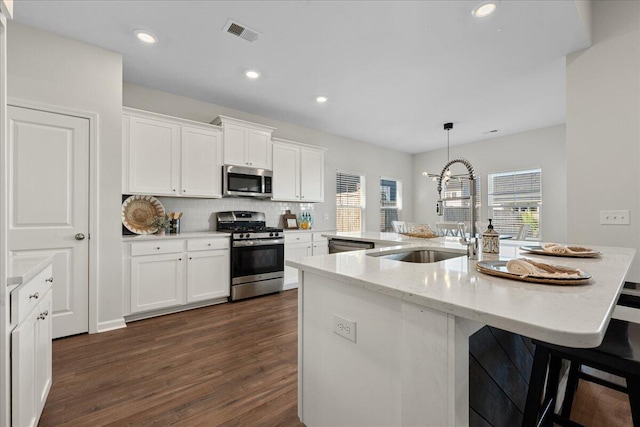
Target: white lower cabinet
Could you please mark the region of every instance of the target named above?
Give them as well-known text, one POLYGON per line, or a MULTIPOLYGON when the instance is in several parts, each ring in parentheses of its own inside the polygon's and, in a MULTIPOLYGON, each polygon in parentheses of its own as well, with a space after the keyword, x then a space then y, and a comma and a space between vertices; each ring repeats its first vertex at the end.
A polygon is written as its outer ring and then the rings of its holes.
POLYGON ((17 325, 11 334, 11 350, 12 427, 28 427, 37 426, 52 383, 52 316, 51 267, 48 267, 44 272, 22 287, 24 292, 11 292, 12 304, 20 305, 22 315, 16 320, 17 325))
MULTIPOLYGON (((312 255, 312 242, 305 242, 303 243, 285 243, 285 260, 298 260, 312 255)), ((298 270, 291 267, 285 266, 284 279, 284 289, 289 289, 296 288, 298 283, 298 270)))
POLYGON ((136 313, 184 304, 184 264, 183 253, 161 255, 139 256, 131 257, 131 312, 136 313))
MULTIPOLYGON (((327 239, 321 236, 321 232, 299 232, 285 232, 285 260, 298 260, 305 257, 311 256, 324 255, 328 254, 328 243, 327 239)), ((296 288, 298 284, 298 270, 291 267, 285 266, 284 279, 284 290, 296 288)))
POLYGON ((129 309, 125 311, 125 316, 157 310, 169 310, 194 303, 226 297, 230 296, 230 272, 229 241, 228 237, 216 238, 200 238, 182 239, 176 238, 159 241, 144 241, 125 244, 124 270, 128 271, 129 281, 124 284, 129 290, 129 309))
POLYGON ((313 256, 323 255, 327 255, 329 253, 328 244, 328 239, 322 236, 320 232, 314 232, 312 240, 313 244, 313 256))
POLYGON ((229 272, 230 267, 229 252, 228 248, 219 250, 196 252, 188 254, 187 302, 192 302, 221 297, 227 297, 230 295, 229 272), (221 276, 227 279, 221 281, 221 276))

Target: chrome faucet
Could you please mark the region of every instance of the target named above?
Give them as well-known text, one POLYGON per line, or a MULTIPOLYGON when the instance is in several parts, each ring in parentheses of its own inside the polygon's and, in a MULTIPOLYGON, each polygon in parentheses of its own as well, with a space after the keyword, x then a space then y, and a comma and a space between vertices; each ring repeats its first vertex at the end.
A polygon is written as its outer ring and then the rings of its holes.
MULTIPOLYGON (((438 217, 443 215, 443 201, 450 200, 469 200, 470 210, 470 235, 467 239, 465 235, 464 225, 460 223, 458 227, 460 238, 460 243, 467 246, 467 256, 471 259, 478 259, 478 241, 476 235, 476 213, 475 206, 476 194, 474 170, 470 162, 463 158, 458 158, 448 162, 444 167, 438 178, 438 199, 436 208, 438 217), (468 176, 456 176, 456 178, 468 180, 470 185, 470 196, 466 197, 446 198, 442 200, 442 183, 445 178, 445 174, 454 163, 461 163, 467 168, 468 176)), ((448 175, 446 181, 450 179, 448 175)))

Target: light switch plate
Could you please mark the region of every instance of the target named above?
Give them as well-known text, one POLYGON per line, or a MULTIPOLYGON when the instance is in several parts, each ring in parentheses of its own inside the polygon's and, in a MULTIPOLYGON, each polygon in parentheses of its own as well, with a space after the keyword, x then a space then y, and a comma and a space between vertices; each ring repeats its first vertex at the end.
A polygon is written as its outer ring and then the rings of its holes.
POLYGON ((629 210, 612 210, 608 211, 600 211, 600 223, 603 225, 630 225, 629 210))
POLYGON ((343 317, 333 313, 333 331, 334 333, 355 343, 356 341, 356 322, 347 319, 343 317))

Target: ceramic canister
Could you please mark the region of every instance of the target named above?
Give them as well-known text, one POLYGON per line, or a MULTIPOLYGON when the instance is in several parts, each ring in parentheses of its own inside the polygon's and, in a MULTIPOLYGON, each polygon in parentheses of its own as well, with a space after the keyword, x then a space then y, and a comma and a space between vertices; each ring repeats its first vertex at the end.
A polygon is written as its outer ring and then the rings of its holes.
POLYGON ((483 233, 482 238, 482 251, 485 253, 493 253, 497 254, 500 250, 499 245, 499 235, 494 229, 493 225, 491 224, 492 220, 489 218, 489 225, 487 230, 483 233))

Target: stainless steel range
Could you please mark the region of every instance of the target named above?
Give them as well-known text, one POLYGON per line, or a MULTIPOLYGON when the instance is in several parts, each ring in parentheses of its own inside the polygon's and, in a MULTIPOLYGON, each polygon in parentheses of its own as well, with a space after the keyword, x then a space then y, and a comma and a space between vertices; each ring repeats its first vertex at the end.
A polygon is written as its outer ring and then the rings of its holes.
POLYGON ((265 214, 261 212, 240 211, 217 212, 217 231, 231 232, 231 301, 282 291, 284 282, 284 237, 282 229, 266 227, 266 221, 265 214))

